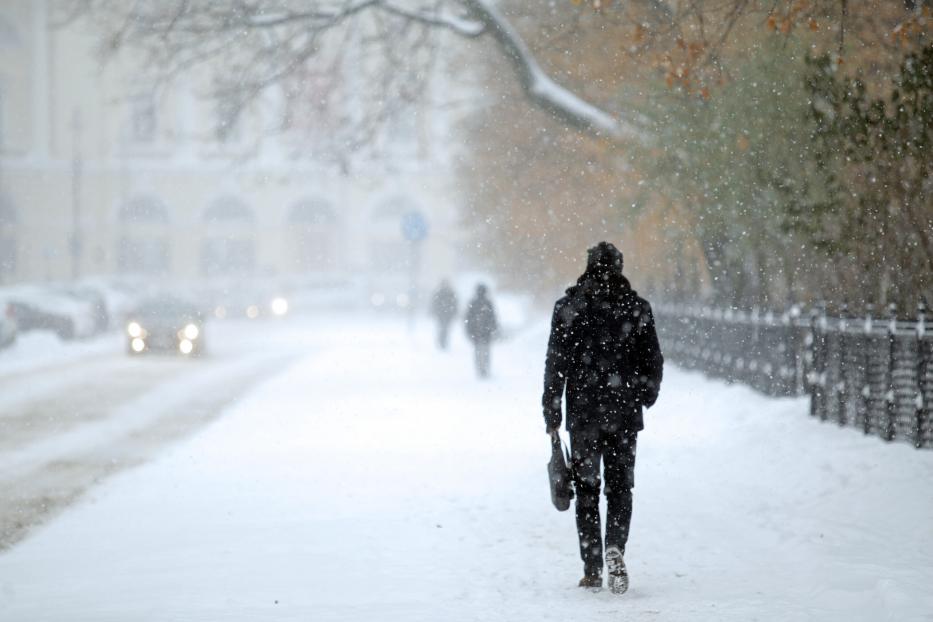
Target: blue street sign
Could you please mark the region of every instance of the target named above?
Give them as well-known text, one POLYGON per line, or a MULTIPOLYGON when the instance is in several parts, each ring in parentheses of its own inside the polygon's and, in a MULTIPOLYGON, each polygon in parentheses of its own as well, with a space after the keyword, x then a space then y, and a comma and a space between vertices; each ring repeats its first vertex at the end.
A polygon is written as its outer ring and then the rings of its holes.
POLYGON ((407 213, 403 216, 401 224, 403 237, 410 242, 419 242, 424 240, 428 234, 428 224, 423 214, 419 211, 415 210, 407 213))

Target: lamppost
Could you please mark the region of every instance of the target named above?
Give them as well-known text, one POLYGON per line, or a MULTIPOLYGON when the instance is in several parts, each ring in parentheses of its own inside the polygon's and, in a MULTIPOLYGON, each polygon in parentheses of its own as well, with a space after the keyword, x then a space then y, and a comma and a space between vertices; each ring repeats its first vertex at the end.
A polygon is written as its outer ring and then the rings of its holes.
POLYGON ((73 151, 71 188, 72 200, 72 222, 71 233, 69 237, 69 248, 71 259, 71 271, 73 280, 80 276, 80 264, 83 243, 81 227, 81 187, 83 168, 83 160, 81 152, 81 142, 82 122, 80 108, 75 107, 72 114, 71 128, 72 132, 72 145, 73 151))

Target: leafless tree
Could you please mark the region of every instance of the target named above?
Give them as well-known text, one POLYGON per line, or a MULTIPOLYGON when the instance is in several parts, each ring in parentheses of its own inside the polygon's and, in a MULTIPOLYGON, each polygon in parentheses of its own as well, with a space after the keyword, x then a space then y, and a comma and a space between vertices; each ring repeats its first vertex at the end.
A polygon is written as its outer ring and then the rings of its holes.
MULTIPOLYGON (((381 104, 400 102, 419 94, 432 59, 431 46, 438 44, 432 33, 445 31, 470 40, 488 36, 509 61, 527 98, 565 123, 597 136, 617 141, 650 141, 653 134, 650 122, 608 94, 597 106, 557 82, 542 67, 522 35, 494 0, 59 0, 61 22, 86 17, 101 29, 105 56, 129 48, 141 54, 142 65, 164 80, 201 67, 214 68, 212 94, 232 101, 238 111, 274 87, 282 87, 286 94, 297 95, 308 74, 340 60, 374 70, 360 79, 380 87, 371 96, 381 104)), ((661 41, 672 50, 668 70, 676 80, 706 72, 723 72, 722 49, 741 25, 755 20, 783 30, 815 24, 836 30, 841 45, 853 20, 875 17, 875 11, 857 10, 846 0, 590 0, 585 3, 607 20, 627 23, 635 29, 634 42, 649 45, 661 41)), ((918 11, 926 1, 909 0, 898 4, 900 13, 918 11)), ((371 125, 393 109, 383 105, 381 114, 367 115, 364 123, 371 125)), ((854 32, 869 33, 873 28, 863 25, 854 32)), ((341 123, 353 114, 343 109, 341 123)), ((882 32, 877 40, 887 40, 882 32)))
POLYGON ((443 30, 468 39, 489 35, 510 60, 528 98, 573 125, 598 134, 618 138, 640 136, 638 124, 618 112, 610 114, 557 84, 543 71, 519 34, 489 0, 161 0, 154 2, 115 0, 60 0, 59 23, 68 23, 84 17, 101 29, 101 52, 107 57, 127 49, 140 55, 140 63, 156 80, 165 81, 201 68, 210 68, 213 79, 211 95, 234 101, 241 110, 273 87, 283 87, 288 94, 312 72, 353 50, 357 51, 347 62, 360 64, 361 71, 382 64, 368 79, 378 80, 382 86, 376 98, 384 102, 401 100, 417 94, 432 54, 423 52, 437 42, 430 34, 443 30), (393 65, 386 72, 385 63, 393 65))

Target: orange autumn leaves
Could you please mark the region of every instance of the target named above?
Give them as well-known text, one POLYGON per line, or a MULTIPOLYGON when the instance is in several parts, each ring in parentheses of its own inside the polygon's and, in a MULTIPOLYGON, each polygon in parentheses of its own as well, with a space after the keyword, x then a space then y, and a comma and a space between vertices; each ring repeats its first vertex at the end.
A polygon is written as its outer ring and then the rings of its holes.
POLYGON ((659 21, 657 9, 653 12, 635 3, 613 2, 609 0, 571 0, 572 4, 593 11, 616 26, 616 40, 623 53, 645 68, 659 72, 669 88, 707 100, 730 79, 730 63, 755 53, 765 36, 801 37, 813 43, 815 52, 832 51, 838 65, 848 60, 858 66, 866 62, 877 68, 882 63, 891 64, 881 58, 886 54, 896 59, 898 54, 889 49, 891 41, 902 47, 926 39, 932 18, 929 6, 916 10, 907 10, 903 2, 838 0, 777 0, 765 3, 731 0, 712 3, 694 2, 665 3, 667 17, 659 21))

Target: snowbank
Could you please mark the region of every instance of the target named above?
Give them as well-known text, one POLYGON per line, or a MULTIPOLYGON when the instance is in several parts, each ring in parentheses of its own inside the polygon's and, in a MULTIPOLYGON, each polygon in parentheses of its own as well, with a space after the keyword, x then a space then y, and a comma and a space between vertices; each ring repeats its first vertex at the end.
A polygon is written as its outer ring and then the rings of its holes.
POLYGON ((621 597, 575 588, 581 572, 571 511, 559 515, 549 504, 545 468, 549 448, 537 404, 546 333, 540 326, 494 351, 492 382, 474 380, 467 346, 458 335, 451 353, 435 353, 427 325, 413 338, 399 325, 382 320, 363 325, 348 320, 309 327, 307 339, 318 344, 305 361, 265 384, 215 424, 144 467, 117 477, 91 493, 79 506, 0 558, 0 616, 1 620, 335 620, 922 620, 933 611, 932 453, 893 446, 808 419, 805 400, 773 400, 672 368, 639 442, 635 514, 627 560, 632 576, 631 592, 621 597))

